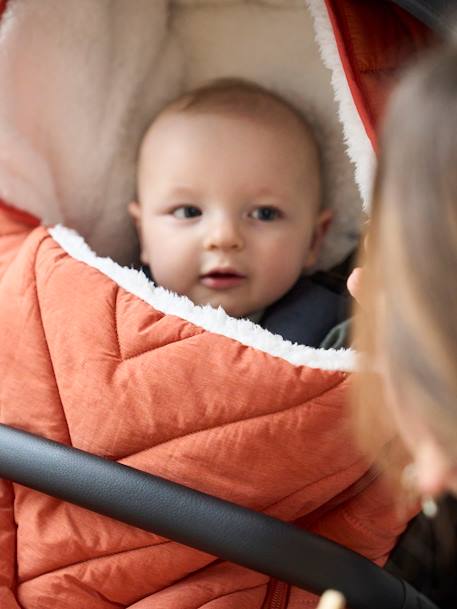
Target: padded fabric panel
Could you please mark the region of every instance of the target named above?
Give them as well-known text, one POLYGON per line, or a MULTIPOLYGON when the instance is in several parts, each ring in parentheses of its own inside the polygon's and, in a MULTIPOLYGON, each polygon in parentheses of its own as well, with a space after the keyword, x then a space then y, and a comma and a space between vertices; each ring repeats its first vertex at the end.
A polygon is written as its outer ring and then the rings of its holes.
POLYGON ((368 0, 361 2, 354 0, 327 0, 327 4, 337 40, 341 57, 355 102, 374 147, 376 147, 376 135, 378 124, 390 90, 394 84, 399 67, 414 54, 422 50, 431 43, 430 30, 405 11, 389 3, 376 0, 368 0))

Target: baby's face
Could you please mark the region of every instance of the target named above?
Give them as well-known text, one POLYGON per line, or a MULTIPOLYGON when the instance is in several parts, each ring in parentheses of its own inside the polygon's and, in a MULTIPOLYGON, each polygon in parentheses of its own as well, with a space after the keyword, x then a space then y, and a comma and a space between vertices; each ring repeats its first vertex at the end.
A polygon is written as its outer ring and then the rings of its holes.
POLYGON ((230 316, 242 317, 263 309, 286 293, 298 279, 304 268, 314 263, 318 239, 313 238, 316 226, 325 223, 318 215, 319 173, 312 142, 303 144, 303 134, 246 118, 213 114, 169 113, 161 117, 149 131, 142 149, 139 178, 140 205, 132 204, 130 210, 138 221, 142 246, 142 262, 149 264, 156 283, 176 293, 188 296, 195 303, 222 307, 230 316))

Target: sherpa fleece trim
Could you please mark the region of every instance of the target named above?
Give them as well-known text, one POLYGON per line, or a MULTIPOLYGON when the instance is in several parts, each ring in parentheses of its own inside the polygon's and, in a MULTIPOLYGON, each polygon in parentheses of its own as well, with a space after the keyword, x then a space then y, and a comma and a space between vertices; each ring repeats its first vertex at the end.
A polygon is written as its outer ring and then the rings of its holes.
POLYGON ((339 116, 343 129, 348 155, 355 167, 355 177, 363 202, 365 211, 369 211, 374 172, 376 165, 376 157, 373 148, 353 99, 338 49, 327 9, 323 0, 306 0, 310 12, 314 22, 315 35, 323 62, 332 74, 331 81, 339 111, 339 116))
POLYGON ((317 349, 292 343, 262 328, 249 320, 230 317, 220 308, 216 309, 208 305, 204 306, 194 305, 187 297, 178 295, 156 285, 141 271, 121 266, 111 259, 97 256, 78 233, 61 225, 48 229, 53 239, 72 257, 98 270, 128 292, 136 296, 162 313, 175 315, 208 331, 236 340, 242 344, 283 359, 296 366, 306 365, 311 368, 332 371, 353 371, 355 367, 355 352, 350 349, 333 350, 317 349))

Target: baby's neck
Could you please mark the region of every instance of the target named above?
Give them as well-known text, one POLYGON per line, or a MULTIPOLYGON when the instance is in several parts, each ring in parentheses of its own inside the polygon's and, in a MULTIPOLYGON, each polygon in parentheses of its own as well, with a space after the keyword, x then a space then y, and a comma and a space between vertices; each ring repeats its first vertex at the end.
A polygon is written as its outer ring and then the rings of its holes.
POLYGON ((249 320, 253 322, 254 323, 259 323, 265 311, 265 309, 260 309, 262 310, 256 311, 248 315, 244 316, 244 318, 249 320))

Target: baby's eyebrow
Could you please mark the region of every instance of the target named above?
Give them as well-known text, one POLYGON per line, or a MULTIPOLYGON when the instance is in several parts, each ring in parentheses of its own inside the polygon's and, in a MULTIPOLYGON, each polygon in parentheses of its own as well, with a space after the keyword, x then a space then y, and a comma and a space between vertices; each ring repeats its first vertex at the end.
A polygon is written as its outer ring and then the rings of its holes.
POLYGON ((174 198, 185 199, 189 199, 195 197, 196 191, 190 187, 182 186, 173 187, 168 193, 169 197, 174 198))
POLYGON ((268 199, 281 200, 286 197, 286 193, 281 191, 277 189, 272 190, 270 187, 262 187, 257 189, 252 193, 255 198, 263 198, 268 199))

